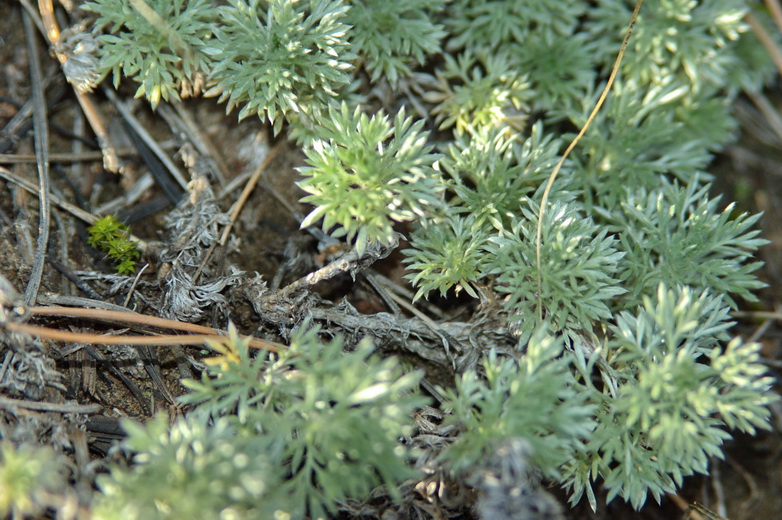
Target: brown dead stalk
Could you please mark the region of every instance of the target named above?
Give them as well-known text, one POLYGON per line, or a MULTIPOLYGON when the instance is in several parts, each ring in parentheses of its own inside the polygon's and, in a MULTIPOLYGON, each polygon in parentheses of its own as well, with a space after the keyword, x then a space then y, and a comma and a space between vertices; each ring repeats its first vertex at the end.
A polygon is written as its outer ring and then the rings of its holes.
MULTIPOLYGON (((32 315, 86 318, 112 322, 118 322, 194 333, 192 334, 131 335, 108 335, 88 333, 81 333, 9 321, 4 324, 4 328, 9 331, 29 334, 36 337, 57 341, 109 345, 136 345, 159 346, 186 345, 203 345, 206 340, 222 341, 226 338, 221 332, 213 328, 130 312, 95 309, 59 307, 32 307, 30 311, 32 315)), ((284 345, 258 338, 250 338, 249 347, 278 352, 284 345)))

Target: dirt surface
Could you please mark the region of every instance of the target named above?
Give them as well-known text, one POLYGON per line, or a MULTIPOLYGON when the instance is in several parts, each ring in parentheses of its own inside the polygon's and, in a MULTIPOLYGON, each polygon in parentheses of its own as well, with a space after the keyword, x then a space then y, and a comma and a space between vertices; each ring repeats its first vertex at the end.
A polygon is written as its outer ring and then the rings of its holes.
MULTIPOLYGON (((227 178, 212 181, 219 206, 226 212, 238 198, 244 181, 221 196, 219 187, 253 171, 268 154, 274 154, 235 225, 226 247, 217 248, 207 265, 211 273, 229 273, 229 266, 260 274, 267 283, 282 286, 326 264, 338 251, 319 250, 317 239, 298 230, 298 220, 307 210, 296 202, 301 195, 294 183, 302 158, 294 145, 271 138, 260 121, 249 119, 239 124, 212 100, 187 100, 182 107, 219 154, 227 178)), ((71 344, 43 342, 40 349, 54 364, 40 372, 48 378, 59 372, 63 379, 46 381, 47 400, 101 405, 102 413, 80 422, 59 415, 38 421, 39 430, 24 433, 29 438, 56 445, 57 434, 69 438, 77 459, 88 449, 90 459, 100 459, 121 435, 116 423, 119 417, 147 418, 161 409, 175 416, 183 412, 173 399, 185 391, 180 381, 198 367, 199 349, 144 350, 126 347, 79 348, 71 344), (74 440, 75 430, 88 432, 85 440, 74 440)), ((688 505, 696 502, 730 520, 782 518, 782 407, 776 407, 773 418, 774 429, 754 437, 738 436, 727 446, 725 460, 712 460, 710 476, 689 477, 680 493, 636 512, 620 501, 601 503, 596 515, 583 504, 568 512, 569 519, 644 519, 707 518, 707 513, 687 512, 688 505)), ((716 188, 746 211, 763 212, 763 236, 773 242, 760 251, 765 264, 761 277, 769 286, 760 293, 761 302, 743 307, 746 311, 779 311, 782 278, 782 137, 775 135, 750 100, 742 99, 736 110, 742 124, 737 140, 718 157, 712 168, 716 188)), ((142 257, 140 264, 149 263, 129 300, 127 286, 117 287, 110 263, 86 244, 86 224, 56 204, 53 209, 49 251, 52 260, 45 265, 39 299, 51 301, 64 297, 100 297, 107 302, 149 314, 158 314, 163 281, 175 262, 159 262, 151 252, 142 257), (75 277, 94 294, 89 295, 71 281, 75 277)), ((15 154, 14 160, 1 163, 15 176, 36 183, 32 122, 28 116, 20 129, 8 134, 13 119, 31 98, 29 63, 19 3, 0 4, 0 122, 2 154, 15 154)), ((88 160, 52 161, 52 193, 90 212, 126 194, 150 168, 133 145, 114 106, 99 93, 93 96, 120 150, 124 152, 125 174, 107 174, 94 154, 88 160)), ((39 204, 36 196, 0 178, 0 271, 20 293, 28 286, 35 250, 39 204)), ((41 43, 41 63, 49 82, 45 92, 49 105, 50 154, 98 152, 71 89, 41 43), (75 135, 82 136, 81 152, 74 152, 75 135)), ((177 240, 164 229, 172 207, 153 185, 131 204, 117 204, 118 212, 130 217, 133 234, 152 243, 155 252, 177 240)), ((210 309, 198 322, 215 326, 230 318, 242 332, 279 340, 273 329, 260 323, 251 304, 237 287, 228 292, 229 311, 210 309)), ((173 130, 164 117, 138 102, 131 104, 143 127, 166 149, 189 180, 197 168, 189 168, 181 160, 190 151, 178 130, 173 130)), ((354 284, 347 275, 318 288, 321 297, 335 301, 344 296, 363 313, 383 311, 384 303, 362 280, 354 284)), ((767 361, 775 377, 782 369, 782 332, 776 321, 763 322, 741 318, 736 332, 762 341, 767 361)), ((34 320, 38 325, 78 332, 127 332, 119 325, 86 319, 48 317, 34 320)), ((399 258, 393 255, 377 268, 395 282, 401 282, 399 258)), ((0 409, 3 432, 25 423, 10 411, 0 409)), ((36 399, 32 389, 20 384, 15 398, 36 399)), ((775 88, 765 94, 781 108, 782 94, 775 88)), ((133 100, 132 86, 124 85, 119 94, 123 100, 133 100)), ((445 311, 453 316, 465 310, 457 304, 445 311)), ((565 504, 565 493, 550 490, 565 504)), ((436 368, 431 369, 432 380, 437 382, 436 368)))

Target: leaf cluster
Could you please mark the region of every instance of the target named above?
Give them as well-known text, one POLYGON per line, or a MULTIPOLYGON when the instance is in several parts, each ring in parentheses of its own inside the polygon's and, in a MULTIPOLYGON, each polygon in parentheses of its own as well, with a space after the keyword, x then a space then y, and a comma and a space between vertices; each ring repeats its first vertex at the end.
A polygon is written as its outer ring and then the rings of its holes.
POLYGON ((287 497, 276 492, 281 475, 279 469, 270 464, 267 439, 242 435, 223 417, 209 422, 206 417, 190 416, 171 425, 165 415, 160 415, 143 425, 127 420, 122 423, 129 437, 123 442, 123 448, 132 454, 132 466, 113 465, 109 474, 100 476, 97 481, 101 492, 93 508, 93 518, 101 520, 195 518, 274 518, 288 509, 287 497))
MULTIPOLYGON (((743 19, 748 9, 747 2, 740 0, 716 0, 705 3, 691 2, 687 0, 673 0, 662 2, 655 2, 645 5, 636 25, 627 56, 622 65, 622 72, 626 77, 637 78, 644 83, 664 82, 672 76, 688 80, 697 91, 706 84, 715 83, 722 86, 734 81, 728 71, 737 65, 737 57, 732 51, 733 45, 747 28, 743 19)), ((591 38, 598 43, 598 54, 603 53, 602 60, 607 63, 618 49, 618 42, 613 36, 624 31, 632 9, 632 3, 621 0, 599 0, 592 10, 586 29, 591 38)))
MULTIPOLYGON (((471 0, 457 0, 449 6, 449 16, 443 20, 449 34, 445 46, 456 63, 471 59, 476 49, 487 55, 501 55, 502 59, 485 76, 490 79, 492 73, 514 75, 523 79, 528 96, 534 94, 534 105, 536 109, 552 110, 571 106, 583 97, 595 75, 595 50, 590 38, 578 31, 580 20, 591 12, 587 2, 580 0, 569 0, 558 2, 555 10, 547 0, 536 0, 520 3, 509 0, 486 2, 471 0)), ((444 76, 456 77, 446 69, 444 76)))
POLYGON ((451 51, 476 46, 485 46, 492 50, 497 50, 511 43, 525 44, 528 36, 536 33, 569 36, 577 29, 579 18, 586 12, 586 3, 580 0, 566 0, 557 4, 557 9, 552 9, 550 3, 544 0, 531 0, 522 4, 511 0, 502 0, 487 3, 479 0, 455 0, 450 7, 450 15, 445 22, 451 36, 447 43, 446 48, 451 51))
POLYGON ((544 213, 543 231, 540 272, 536 267, 536 233, 538 216, 535 208, 521 208, 523 217, 515 221, 510 232, 505 232, 491 239, 488 249, 490 256, 487 272, 496 276, 497 291, 507 294, 506 305, 515 315, 512 319, 524 321, 521 330, 530 331, 539 320, 537 305, 542 302, 545 319, 556 330, 591 330, 594 322, 610 319, 612 313, 608 306, 611 299, 626 292, 616 275, 624 253, 616 248, 616 239, 570 206, 556 203, 544 213))
POLYGON ((475 51, 465 51, 454 58, 449 54, 445 55, 445 66, 435 72, 438 81, 435 89, 425 93, 422 97, 425 101, 435 104, 431 112, 441 129, 454 127, 457 135, 474 128, 497 127, 509 127, 516 130, 522 130, 527 117, 528 101, 535 93, 530 89, 526 76, 513 67, 505 53, 493 53, 485 49, 479 49, 475 51))
POLYGON ((622 277, 631 292, 631 303, 639 302, 642 294, 649 295, 661 283, 680 284, 702 289, 709 289, 723 296, 735 308, 736 304, 729 295, 736 294, 749 301, 757 301, 752 292, 764 285, 752 274, 761 266, 761 262, 751 261, 752 253, 768 241, 758 238, 759 231, 752 229, 761 215, 735 214, 733 204, 718 212, 719 198, 708 199, 709 185, 700 187, 694 183, 684 188, 672 183, 663 183, 661 187, 653 191, 644 190, 630 191, 617 214, 613 226, 619 233, 621 249, 627 253, 623 263, 626 270, 622 277))
POLYGON ((395 87, 400 78, 412 75, 411 63, 423 64, 428 55, 437 54, 441 51, 440 41, 445 35, 442 26, 433 22, 432 14, 442 11, 446 4, 445 0, 402 0, 391 2, 384 0, 354 0, 346 17, 346 23, 352 27, 351 36, 351 48, 363 61, 364 68, 369 72, 371 81, 376 82, 382 77, 395 87))
POLYGON ((5 439, 0 442, 0 515, 9 518, 37 517, 44 514, 48 507, 59 507, 63 501, 67 482, 67 459, 54 453, 51 447, 25 443, 15 446, 12 441, 5 439))
POLYGON ((561 468, 583 450, 596 424, 593 417, 596 407, 588 402, 588 395, 574 377, 572 356, 564 350, 562 338, 556 339, 538 331, 527 344, 525 355, 519 359, 499 357, 493 350, 483 360, 483 375, 471 370, 461 375, 454 388, 444 390, 445 406, 453 411, 445 421, 461 429, 459 437, 442 455, 452 471, 459 473, 478 470, 496 447, 514 439, 522 439, 530 446, 531 460, 548 478, 561 478, 561 468))
POLYGON ((341 339, 337 338, 324 345, 318 339, 318 329, 305 325, 292 338, 291 347, 278 355, 250 357, 246 343, 234 335, 219 350, 220 356, 210 362, 200 381, 185 381, 192 392, 182 398, 184 402, 197 405, 194 414, 217 418, 224 417, 243 436, 247 436, 262 445, 271 466, 285 479, 274 492, 286 497, 289 513, 294 519, 306 515, 316 518, 333 511, 339 500, 365 497, 374 486, 386 484, 393 493, 398 483, 413 475, 409 462, 409 451, 399 440, 411 432, 410 413, 427 402, 418 392, 419 372, 405 373, 395 359, 376 357, 369 342, 362 342, 352 352, 344 352, 341 339))
POLYGON ((697 473, 707 473, 709 457, 722 457, 721 445, 732 437, 723 426, 753 433, 759 428, 770 428, 767 405, 775 399, 768 392, 773 382, 759 362, 759 345, 735 339, 724 349, 720 345, 730 324, 727 306, 719 296, 685 287, 670 289, 660 284, 655 298, 646 297, 636 312, 624 311, 618 316, 604 354, 611 376, 600 397, 595 400, 599 405, 598 424, 582 457, 571 465, 567 482, 573 489, 572 501, 577 501, 584 491, 595 501, 588 480, 600 477, 611 498, 621 496, 639 509, 650 493, 658 502, 661 495, 682 485, 683 477, 697 473))
POLYGON ((403 262, 416 272, 405 275, 418 290, 414 300, 438 289, 442 297, 453 287, 458 291, 463 290, 475 298, 479 297, 473 285, 481 278, 485 267, 485 247, 490 235, 475 227, 475 218, 471 216, 466 219, 458 218, 447 218, 426 228, 419 229, 411 237, 411 248, 403 251, 406 256, 403 262))
POLYGON ((473 215, 476 225, 487 232, 507 230, 526 200, 534 195, 545 181, 556 163, 561 142, 545 132, 542 124, 538 122, 532 126, 528 137, 522 140, 517 136, 511 136, 501 129, 486 126, 467 135, 457 136, 448 144, 443 158, 440 162, 441 168, 449 177, 449 188, 453 195, 450 201, 449 212, 461 215, 473 215))
POLYGON ((410 238, 411 248, 404 250, 404 260, 414 272, 406 276, 418 289, 416 299, 436 289, 443 295, 453 287, 476 297, 475 284, 488 276, 492 254, 489 248, 489 239, 498 234, 509 233, 526 200, 534 194, 545 180, 555 164, 559 143, 553 136, 544 134, 542 124, 536 123, 532 128, 530 137, 522 142, 497 127, 481 127, 474 132, 458 135, 447 147, 438 165, 448 177, 449 201, 446 215, 433 224, 415 229, 410 238))
POLYGON ((93 247, 102 251, 117 263, 116 269, 119 274, 130 275, 134 273, 136 262, 141 256, 137 243, 129 238, 129 230, 127 226, 119 221, 113 215, 107 215, 88 228, 88 244, 93 247))
MULTIPOLYGON (((709 179, 703 171, 712 159, 712 153, 732 137, 735 124, 730 115, 728 101, 709 95, 693 95, 689 86, 681 81, 649 85, 620 81, 614 87, 615 94, 593 121, 593 131, 586 135, 572 156, 576 166, 566 180, 572 189, 582 192, 588 207, 614 208, 625 198, 627 187, 657 189, 662 182, 673 177, 685 184, 709 179)), ((583 107, 564 112, 570 121, 579 126, 584 123, 591 106, 584 102, 583 107)))
MULTIPOLYGON (((627 0, 565 0, 552 9, 549 0, 445 1, 231 0, 214 10, 201 1, 162 0, 150 14, 132 0, 98 0, 88 5, 110 33, 101 38, 104 74, 133 76, 152 103, 180 96, 206 78, 211 91, 243 118, 255 114, 269 121, 277 133, 290 121, 291 135, 307 143, 300 185, 313 209, 303 222, 354 242, 360 254, 371 244, 396 244, 397 232, 411 230, 405 261, 418 298, 434 291, 500 297, 519 344, 504 358, 493 349, 442 392, 452 413, 445 423, 460 433, 439 460, 456 475, 492 474, 488 464, 504 446, 530 446, 529 458, 545 476, 570 488, 573 503, 584 496, 596 508, 595 482, 640 509, 647 497, 673 491, 688 474, 708 472, 709 457, 720 457, 731 428, 750 433, 769 426, 770 381, 759 361, 758 345, 729 339, 729 312, 736 296, 752 301, 757 288, 755 252, 764 242, 753 228, 759 219, 709 198, 706 169, 714 152, 732 138, 735 124, 728 109, 741 84, 760 85, 770 69, 743 37, 746 6, 742 0, 670 0, 644 4, 616 87, 585 138, 561 169, 537 234, 543 188, 574 128, 582 128, 609 72, 634 2, 627 0), (368 114, 386 81, 398 92, 383 101, 385 109, 368 114), (413 71, 444 49, 448 52, 429 64, 432 74, 413 71), (424 118, 417 121, 400 105, 407 99, 424 118)), ((400 440, 410 433, 410 413, 425 402, 418 392, 419 373, 406 373, 394 359, 379 359, 366 342, 347 353, 340 338, 321 344, 317 330, 302 326, 286 353, 252 355, 237 334, 209 347, 215 352, 200 380, 186 382, 192 392, 182 399, 196 411, 168 433, 162 419, 146 428, 130 425, 128 448, 138 454, 133 468, 115 468, 101 483, 100 511, 138 516, 226 511, 236 517, 325 516, 342 500, 366 497, 375 485, 394 486, 412 474, 409 451, 400 440), (131 504, 134 493, 159 506, 156 512, 131 504), (183 505, 186 485, 198 490, 197 499, 183 505)), ((125 240, 123 225, 109 219, 91 231, 91 244, 102 247, 125 240)))
POLYGON ((99 37, 98 54, 101 60, 100 67, 104 76, 112 72, 115 89, 124 77, 135 78, 140 84, 136 92, 136 97, 145 96, 154 108, 161 100, 178 100, 182 96, 197 94, 203 86, 210 69, 210 60, 204 52, 205 46, 211 37, 214 24, 213 9, 209 0, 164 0, 150 4, 128 0, 101 0, 84 4, 82 8, 98 15, 96 26, 106 26, 108 33, 99 37))
POLYGON ((438 158, 426 140, 427 132, 422 131, 423 121, 413 122, 403 109, 398 112, 392 124, 382 111, 370 118, 358 108, 352 110, 344 103, 339 107, 331 107, 318 132, 318 139, 305 149, 309 166, 298 169, 304 178, 296 184, 309 194, 300 200, 316 206, 301 224, 306 227, 322 219, 324 232, 333 229, 332 236, 345 236, 351 241, 355 239, 357 248, 362 252, 368 243, 391 244, 394 240, 393 224, 422 218, 439 205, 439 193, 442 188, 433 165, 438 158))
POLYGON ((312 122, 324 115, 324 109, 351 80, 349 73, 354 55, 349 51, 348 26, 344 19, 348 8, 340 2, 332 0, 318 0, 295 2, 287 0, 233 0, 227 5, 219 8, 220 23, 216 27, 214 41, 206 51, 215 62, 212 73, 217 85, 207 94, 220 96, 219 101, 227 101, 227 110, 243 104, 239 114, 240 120, 254 113, 268 119, 273 125, 276 133, 281 130, 283 119, 294 116, 312 122))

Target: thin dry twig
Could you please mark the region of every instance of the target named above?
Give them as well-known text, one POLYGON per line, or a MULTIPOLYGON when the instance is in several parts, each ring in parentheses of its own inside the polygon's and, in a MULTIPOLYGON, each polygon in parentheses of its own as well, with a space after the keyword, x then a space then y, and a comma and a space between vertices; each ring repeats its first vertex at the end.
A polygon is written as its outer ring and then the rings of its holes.
POLYGON ((93 208, 93 212, 97 215, 115 215, 123 210, 131 207, 143 197, 155 184, 155 180, 151 172, 147 171, 136 180, 133 185, 126 189, 115 198, 93 208))
MULTIPOLYGON (((83 111, 96 136, 99 146, 102 151, 104 168, 113 173, 122 173, 122 164, 112 143, 102 117, 91 97, 84 91, 74 84, 74 92, 83 111)), ((47 38, 60 64, 64 65, 68 57, 60 51, 61 32, 54 16, 52 0, 38 0, 40 18, 27 0, 20 0, 28 14, 32 17, 39 29, 47 38)))
POLYGON ((747 342, 753 343, 758 341, 765 336, 769 329, 773 323, 773 320, 765 320, 759 325, 747 339, 747 342))
POLYGON ((222 155, 209 137, 199 126, 190 113, 181 102, 173 102, 171 106, 162 104, 159 107, 160 114, 164 117, 168 114, 170 120, 176 115, 178 124, 186 134, 199 153, 213 163, 214 173, 221 187, 225 185, 226 181, 230 176, 230 170, 222 155))
POLYGON ((149 266, 148 262, 137 272, 135 276, 132 284, 129 289, 123 304, 123 307, 128 307, 128 306, 137 286, 140 279, 143 273, 149 266))
POLYGON ((666 497, 676 504, 676 506, 684 512, 682 520, 728 520, 723 517, 716 514, 697 502, 689 503, 684 499, 678 495, 669 492, 666 497))
POLYGON ((782 312, 762 311, 734 311, 729 314, 735 318, 747 318, 759 320, 774 320, 778 321, 782 320, 782 312))
POLYGON ((747 485, 749 490, 749 496, 742 501, 738 509, 741 511, 746 511, 753 502, 761 499, 762 494, 757 481, 747 469, 742 466, 739 462, 731 457, 727 457, 726 461, 743 479, 747 485))
POLYGON ((92 414, 101 412, 104 408, 98 404, 90 405, 83 405, 68 403, 54 403, 15 399, 4 396, 0 396, 0 406, 7 409, 22 408, 30 410, 70 414, 70 413, 85 414, 92 414))
POLYGON ((583 137, 605 101, 616 77, 634 26, 642 4, 644 0, 637 0, 618 54, 607 82, 595 106, 580 131, 568 146, 549 177, 543 193, 538 214, 538 220, 536 234, 536 261, 538 296, 538 310, 539 318, 542 319, 543 310, 542 295, 542 271, 541 249, 543 215, 554 182, 566 159, 583 137))
MULTIPOLYGON (((92 162, 101 159, 103 156, 102 152, 94 151, 87 151, 76 153, 49 153, 49 163, 65 163, 92 162)), ((0 164, 34 163, 37 159, 34 155, 26 154, 0 154, 0 164)), ((117 151, 118 156, 123 157, 135 156, 139 153, 133 149, 123 149, 117 151)))
POLYGON ((768 124, 776 135, 778 139, 782 140, 782 117, 766 96, 761 93, 757 93, 750 91, 745 92, 750 98, 755 106, 762 114, 768 124))
POLYGON ((710 465, 709 480, 715 497, 717 513, 722 516, 726 515, 725 495, 723 485, 722 486, 721 470, 719 465, 719 461, 714 458, 713 457, 710 465))
POLYGON ((343 273, 348 273, 355 278, 355 273, 378 260, 385 258, 398 246, 398 237, 395 237, 394 243, 387 245, 373 243, 369 245, 361 255, 354 247, 337 259, 323 267, 293 282, 281 289, 275 297, 286 299, 290 298, 294 295, 312 287, 321 282, 335 277, 343 273))
POLYGON ((155 140, 133 114, 124 102, 118 98, 112 89, 104 86, 103 91, 107 97, 114 105, 128 124, 131 125, 139 136, 165 166, 180 186, 185 190, 187 186, 187 182, 182 174, 174 163, 155 140))
POLYGON ((777 46, 770 34, 766 30, 758 18, 753 15, 750 11, 745 16, 745 21, 748 23, 758 39, 765 48, 780 74, 782 74, 782 52, 777 46))
POLYGON ((259 180, 261 176, 271 162, 279 152, 282 147, 282 143, 279 143, 271 148, 248 180, 242 192, 237 200, 232 207, 230 216, 231 220, 231 224, 224 229, 220 239, 220 245, 224 246, 230 234, 232 228, 259 180))
MULTIPOLYGON (((409 302, 414 300, 414 293, 402 285, 397 283, 381 274, 376 272, 372 272, 371 277, 376 283, 380 283, 385 290, 392 292, 405 299, 409 302)), ((416 301, 416 305, 424 307, 426 311, 433 315, 439 319, 445 318, 445 312, 438 307, 422 299, 416 301)))
MULTIPOLYGON (((0 139, 3 141, 9 141, 16 142, 19 135, 22 131, 23 126, 30 117, 33 109, 33 101, 28 99, 0 132, 0 139)), ((47 88, 54 78, 54 74, 44 78, 44 88, 47 88)), ((35 162, 35 156, 32 154, 30 162, 35 162)), ((6 157, 9 155, 4 155, 1 157, 6 157)))
MULTIPOLYGON (((177 330, 196 333, 195 335, 147 336, 120 336, 88 335, 100 338, 133 339, 134 342, 109 340, 114 343, 107 343, 100 341, 62 339, 49 337, 49 339, 87 343, 120 344, 182 345, 202 343, 204 339, 225 339, 220 335, 221 331, 209 327, 126 311, 118 311, 102 309, 54 307, 34 307, 30 309, 32 315, 47 316, 57 316, 85 318, 135 324, 173 330, 177 330), (142 339, 152 340, 146 344, 142 339)), ((286 347, 284 345, 257 338, 250 338, 250 347, 276 352, 286 347)), ((88 336, 80 333, 67 333, 82 336, 88 336)), ((51 331, 66 332, 56 329, 47 329, 51 331)))
POLYGON ((98 144, 102 151, 104 168, 111 173, 123 173, 124 167, 112 143, 107 129, 104 123, 103 118, 89 95, 74 90, 77 99, 96 137, 98 144))
MULTIPOLYGON (((87 333, 79 333, 21 323, 8 322, 4 325, 5 329, 11 332, 23 333, 43 339, 66 342, 103 345, 163 346, 188 345, 203 345, 207 340, 216 341, 223 341, 227 337, 215 334, 158 335, 154 336, 122 335, 106 335, 87 333)), ((254 338, 250 343, 250 347, 277 352, 279 348, 264 340, 254 338)))
POLYGON ((28 305, 34 304, 37 298, 44 266, 49 236, 49 229, 51 212, 49 202, 49 140, 46 104, 43 90, 41 66, 39 58, 37 38, 31 16, 26 12, 23 16, 28 51, 33 101, 34 138, 38 177, 39 221, 35 255, 28 283, 25 292, 25 300, 28 305))
POLYGON ((689 518, 696 520, 701 518, 705 518, 707 520, 729 520, 724 517, 720 516, 707 508, 696 502, 689 506, 690 515, 689 518))
POLYGON ((778 0, 765 0, 765 3, 769 10, 774 21, 777 26, 778 30, 782 31, 782 7, 780 5, 778 0))

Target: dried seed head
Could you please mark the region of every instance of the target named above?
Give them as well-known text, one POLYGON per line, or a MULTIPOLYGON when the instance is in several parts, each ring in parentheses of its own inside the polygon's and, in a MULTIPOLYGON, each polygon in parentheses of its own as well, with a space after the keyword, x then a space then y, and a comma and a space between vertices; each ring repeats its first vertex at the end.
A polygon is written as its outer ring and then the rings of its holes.
POLYGON ((86 32, 83 24, 69 28, 62 32, 59 42, 54 46, 54 50, 62 65, 63 71, 67 79, 80 94, 91 92, 100 80, 100 75, 97 70, 99 60, 96 54, 98 43, 91 33, 86 32))
POLYGON ((10 321, 15 322, 24 321, 29 313, 23 298, 16 290, 12 284, 4 277, 0 274, 0 326, 10 321))

